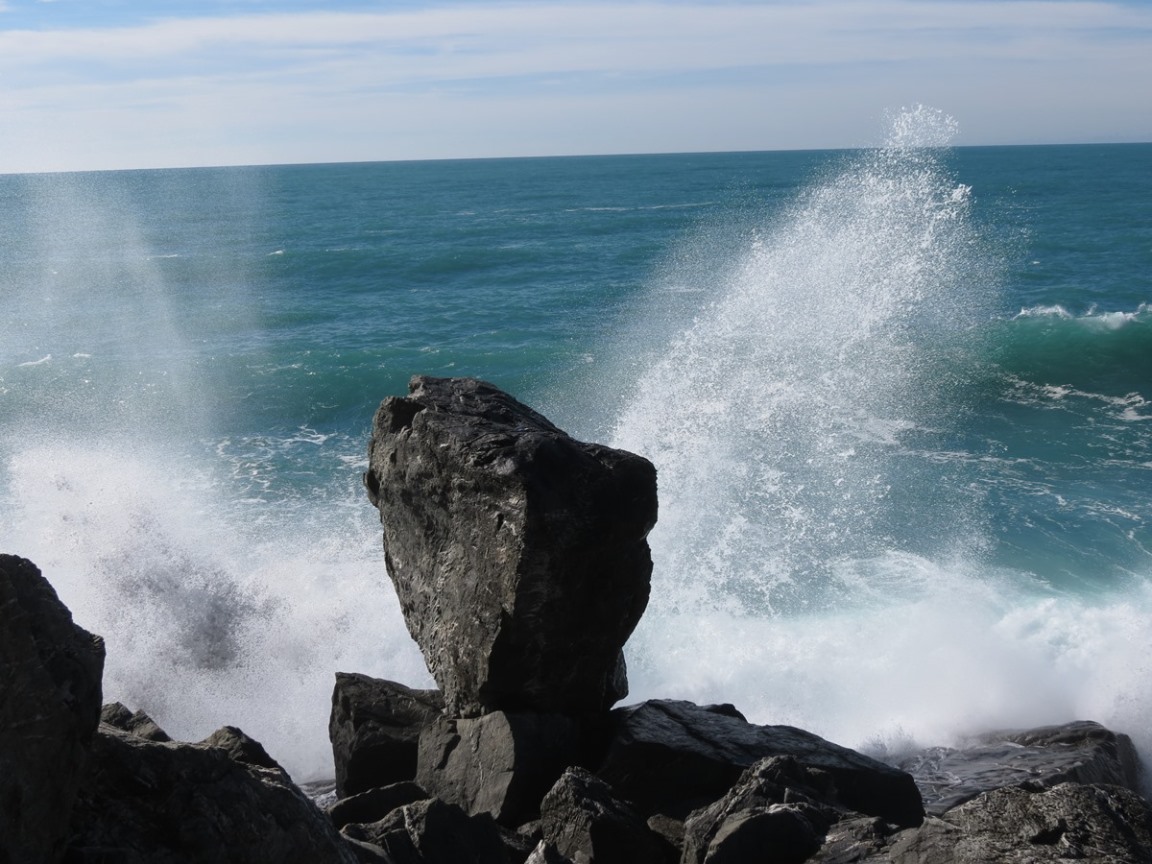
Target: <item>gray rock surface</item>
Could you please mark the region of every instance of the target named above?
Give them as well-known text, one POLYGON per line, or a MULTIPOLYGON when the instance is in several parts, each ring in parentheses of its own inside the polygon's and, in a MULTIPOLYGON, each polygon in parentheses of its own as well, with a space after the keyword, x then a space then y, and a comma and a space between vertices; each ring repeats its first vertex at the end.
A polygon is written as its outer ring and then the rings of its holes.
POLYGON ((1131 740, 1125 735, 1115 733, 1094 722, 1080 721, 1063 725, 987 733, 975 738, 970 746, 959 748, 928 748, 902 760, 899 766, 914 776, 925 800, 926 811, 938 815, 988 790, 1030 782, 1048 787, 1067 782, 1113 784, 1140 792, 1141 767, 1131 740))
POLYGON ((438 691, 413 689, 397 683, 360 674, 336 672, 329 726, 329 735, 333 750, 337 794, 342 799, 371 789, 414 779, 416 774, 418 745, 421 729, 440 715, 443 701, 438 691))
POLYGON ((67 839, 69 819, 87 761, 90 744, 100 720, 104 642, 73 623, 72 615, 33 563, 11 555, 0 555, 0 862, 52 862, 61 859, 67 839))
POLYGON ((338 801, 326 809, 334 825, 339 828, 351 823, 369 823, 379 821, 397 808, 432 797, 421 787, 413 781, 404 781, 387 786, 375 788, 338 801))
POLYGON ((344 827, 343 833, 354 840, 377 847, 391 864, 507 864, 506 852, 496 826, 491 820, 471 817, 455 806, 436 799, 430 799, 403 806, 377 822, 365 824, 352 823, 344 827))
POLYGON ((206 864, 220 862, 263 864, 272 860, 284 864, 349 864, 356 858, 330 822, 278 767, 266 767, 234 759, 234 754, 253 752, 248 739, 236 730, 223 730, 208 739, 224 745, 154 742, 103 724, 94 738, 88 772, 83 780, 72 818, 69 864, 206 864))
POLYGON ((920 794, 910 774, 791 726, 756 726, 728 713, 718 713, 684 701, 653 700, 615 711, 616 730, 598 774, 645 813, 662 813, 680 818, 719 799, 735 784, 745 770, 763 758, 790 755, 800 766, 821 771, 835 785, 837 801, 847 808, 904 826, 918 825, 924 816, 920 794))
POLYGON ((123 731, 131 733, 147 740, 161 742, 173 740, 148 714, 141 710, 133 711, 119 702, 113 702, 103 706, 100 715, 100 721, 123 731))
POLYGON ((496 710, 575 714, 606 709, 628 692, 621 650, 647 604, 652 564, 646 537, 656 521, 656 472, 649 461, 629 453, 572 439, 539 414, 490 384, 472 379, 446 379, 417 376, 410 381, 410 396, 386 398, 375 417, 365 485, 382 518, 386 566, 397 590, 405 620, 445 697, 447 714, 456 717, 478 716, 496 710))
POLYGON ((581 768, 568 768, 544 798, 541 807, 541 824, 544 840, 563 856, 572 860, 612 864, 669 864, 677 859, 676 850, 648 827, 645 820, 628 804, 616 798, 610 787, 603 781, 581 768))
POLYGON ((580 759, 582 745, 581 724, 575 719, 564 715, 493 712, 476 718, 441 719, 428 726, 421 735, 417 782, 433 795, 458 806, 471 815, 486 814, 502 824, 515 827, 538 815, 541 800, 567 767, 580 759))

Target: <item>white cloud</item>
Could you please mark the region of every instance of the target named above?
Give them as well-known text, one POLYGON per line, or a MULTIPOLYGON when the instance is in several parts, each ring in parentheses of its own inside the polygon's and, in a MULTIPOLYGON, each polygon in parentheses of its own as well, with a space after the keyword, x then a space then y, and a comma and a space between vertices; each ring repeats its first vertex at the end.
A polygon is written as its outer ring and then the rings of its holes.
MULTIPOLYGON (((1124 98, 1131 114, 1152 118, 1147 82, 1152 79, 1152 8, 1101 2, 893 0, 869 4, 841 1, 761 4, 563 3, 469 5, 375 13, 322 12, 163 20, 134 26, 47 31, 0 31, 0 107, 8 125, 8 148, 0 138, 0 171, 22 151, 42 161, 53 152, 62 164, 100 158, 162 164, 562 152, 852 145, 869 135, 858 116, 919 100, 941 105, 986 140, 1028 140, 1027 127, 1068 137, 1081 116, 1080 134, 1116 135, 1124 98), (87 149, 53 135, 53 125, 83 136, 87 149)), ((1152 134, 1152 119, 1130 120, 1136 135, 1152 134)))

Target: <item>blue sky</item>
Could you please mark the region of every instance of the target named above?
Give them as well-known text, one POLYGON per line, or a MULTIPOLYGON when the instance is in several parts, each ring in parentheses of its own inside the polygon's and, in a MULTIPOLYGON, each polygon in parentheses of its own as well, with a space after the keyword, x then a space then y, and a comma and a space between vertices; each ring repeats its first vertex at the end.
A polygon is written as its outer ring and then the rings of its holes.
POLYGON ((491 156, 852 147, 878 143, 885 114, 913 104, 928 104, 954 115, 961 127, 958 144, 1152 141, 1152 3, 1079 0, 796 0, 792 2, 597 2, 593 0, 410 2, 275 0, 0 0, 0 172, 491 156))

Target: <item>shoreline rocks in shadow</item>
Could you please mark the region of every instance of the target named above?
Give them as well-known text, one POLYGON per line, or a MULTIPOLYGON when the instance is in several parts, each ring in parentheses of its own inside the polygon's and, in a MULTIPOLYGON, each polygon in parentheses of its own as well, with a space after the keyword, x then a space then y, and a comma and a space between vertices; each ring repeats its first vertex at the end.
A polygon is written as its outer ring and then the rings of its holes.
POLYGON ((386 565, 408 625, 440 689, 422 690, 352 672, 336 672, 329 726, 335 781, 321 809, 255 740, 228 725, 198 743, 174 742, 146 713, 102 700, 103 641, 80 628, 31 561, 0 557, 0 863, 364 862, 387 864, 801 864, 976 864, 980 862, 1152 862, 1152 806, 1142 797, 1140 764, 1128 738, 1090 722, 982 735, 963 748, 929 748, 887 764, 793 727, 750 724, 735 707, 656 699, 613 708, 628 691, 621 650, 647 604, 652 563, 645 538, 656 519, 656 470, 639 456, 573 440, 535 412, 483 381, 415 377, 408 397, 387 399, 375 417, 366 486, 382 520, 386 565))

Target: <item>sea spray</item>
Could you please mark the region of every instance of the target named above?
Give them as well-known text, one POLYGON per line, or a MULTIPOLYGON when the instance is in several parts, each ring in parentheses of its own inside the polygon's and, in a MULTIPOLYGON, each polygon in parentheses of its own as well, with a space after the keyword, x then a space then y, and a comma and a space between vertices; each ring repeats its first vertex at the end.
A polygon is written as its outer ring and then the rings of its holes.
POLYGON ((648 455, 659 469, 661 520, 651 536, 655 563, 652 604, 628 648, 634 698, 665 696, 735 703, 755 721, 800 725, 852 746, 893 754, 906 747, 955 742, 984 729, 1086 719, 1111 723, 1149 745, 1141 716, 1152 704, 1145 666, 1152 639, 1145 622, 1152 600, 1144 579, 1102 599, 1061 593, 1041 560, 1033 569, 998 553, 1013 529, 989 509, 992 481, 1018 475, 992 443, 972 438, 969 414, 1008 385, 988 358, 989 322, 999 305, 996 245, 972 219, 972 189, 951 175, 945 149, 957 125, 941 113, 919 107, 895 116, 889 141, 875 151, 852 155, 784 210, 749 230, 736 261, 719 259, 690 325, 675 333, 649 330, 649 343, 662 345, 638 377, 615 427, 613 444, 648 455))

